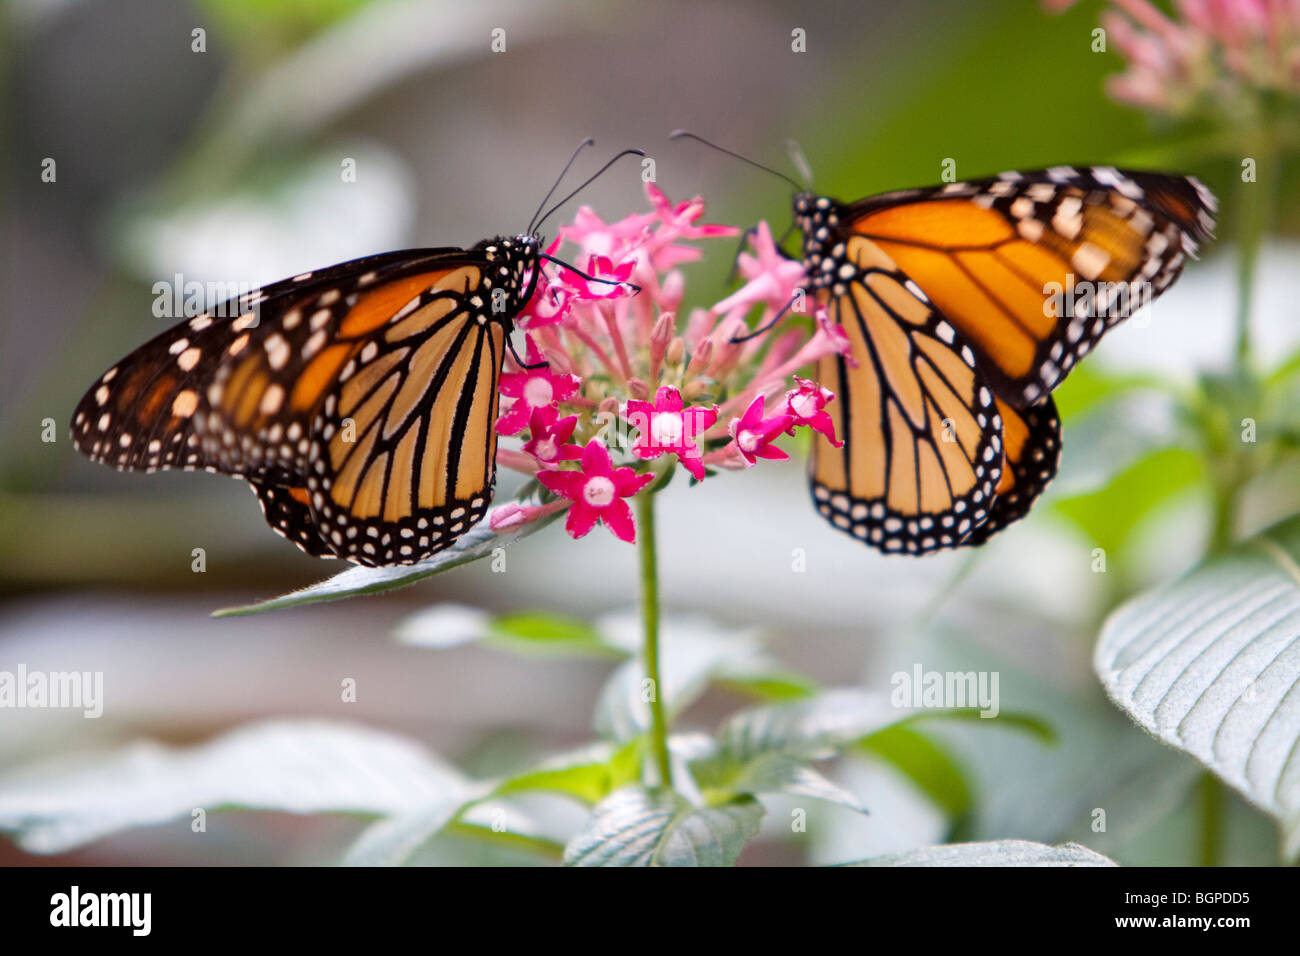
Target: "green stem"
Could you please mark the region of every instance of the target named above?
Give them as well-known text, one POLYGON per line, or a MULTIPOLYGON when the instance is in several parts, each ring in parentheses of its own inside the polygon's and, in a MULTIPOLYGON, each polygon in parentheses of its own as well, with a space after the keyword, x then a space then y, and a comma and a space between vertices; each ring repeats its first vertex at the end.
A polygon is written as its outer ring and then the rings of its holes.
POLYGON ((1235 341, 1234 358, 1239 376, 1248 372, 1250 356, 1250 321, 1254 295, 1254 282, 1267 198, 1268 184, 1272 177, 1271 168, 1276 160, 1270 156, 1260 156, 1257 163, 1257 182, 1243 183, 1239 189, 1242 217, 1237 262, 1237 297, 1235 321, 1235 341))
POLYGON ((1199 865, 1209 867, 1220 865, 1221 855, 1224 801, 1222 786, 1213 774, 1206 772, 1201 777, 1199 792, 1201 815, 1201 840, 1199 850, 1199 865))
POLYGON ((658 776, 658 785, 672 787, 671 770, 668 748, 668 732, 661 685, 659 661, 659 602, 653 495, 648 491, 636 496, 638 532, 640 539, 642 607, 644 629, 643 660, 646 677, 650 683, 651 745, 658 776))

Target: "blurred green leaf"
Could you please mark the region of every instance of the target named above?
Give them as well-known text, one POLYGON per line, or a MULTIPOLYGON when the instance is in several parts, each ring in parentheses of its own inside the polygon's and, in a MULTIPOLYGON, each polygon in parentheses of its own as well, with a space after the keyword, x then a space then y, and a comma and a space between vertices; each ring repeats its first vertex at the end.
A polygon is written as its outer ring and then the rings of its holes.
POLYGON ((1128 392, 1145 389, 1151 389, 1169 392, 1176 392, 1176 386, 1155 376, 1132 373, 1114 374, 1096 368, 1090 364, 1085 363, 1076 366, 1065 381, 1052 395, 1062 422, 1067 422, 1092 410, 1102 404, 1128 392))
POLYGON ((944 710, 919 713, 908 719, 913 723, 932 720, 965 720, 988 725, 1019 730, 1026 732, 1044 744, 1055 745, 1058 741, 1057 732, 1047 721, 1029 714, 1001 710, 996 717, 984 717, 979 708, 954 708, 944 710))
POLYGON ((410 739, 358 725, 311 720, 252 723, 194 747, 174 748, 141 741, 114 751, 9 770, 0 778, 0 829, 16 834, 22 847, 33 854, 63 852, 123 830, 188 818, 195 807, 268 810, 297 813, 348 813, 399 818, 450 805, 453 810, 472 794, 472 783, 410 739))
POLYGON ((454 818, 462 805, 461 799, 448 798, 439 800, 420 810, 377 821, 365 829, 344 855, 343 864, 351 866, 398 866, 405 862, 419 847, 445 828, 454 818))
POLYGON ((1181 578, 1126 603, 1106 621, 1093 660, 1106 691, 1119 708, 1161 741, 1194 757, 1258 807, 1278 819, 1283 829, 1283 856, 1292 861, 1300 854, 1300 515, 1207 560, 1181 578))
POLYGON ((607 744, 597 744, 579 751, 559 755, 534 768, 499 783, 491 793, 496 796, 532 791, 546 791, 568 795, 589 804, 598 803, 615 790, 638 779, 643 743, 639 737, 618 747, 607 744))
POLYGON ((806 698, 816 693, 818 689, 817 683, 806 676, 790 672, 783 673, 775 672, 768 674, 743 675, 729 674, 718 679, 716 683, 720 686, 755 698, 767 702, 787 701, 806 698))
POLYGON ((714 754, 691 762, 690 768, 693 779, 710 805, 726 802, 738 796, 781 793, 812 798, 847 807, 861 813, 867 813, 866 809, 856 796, 831 781, 802 759, 780 752, 769 752, 756 755, 746 760, 737 760, 723 749, 714 754))
POLYGON ((747 796, 718 806, 695 807, 675 791, 632 786, 616 791, 594 809, 583 830, 566 847, 564 864, 577 866, 733 866, 747 842, 757 833, 764 812, 761 803, 747 796))
POLYGON ((489 625, 488 638, 501 638, 511 642, 520 642, 530 645, 556 645, 595 648, 611 650, 597 631, 588 624, 578 619, 540 611, 507 613, 492 619, 489 625))
POLYGON ((810 758, 828 755, 867 735, 912 716, 913 712, 893 706, 888 697, 851 689, 831 689, 807 699, 744 710, 734 715, 724 723, 718 735, 722 747, 738 761, 769 752, 779 752, 810 758))
POLYGON ((927 737, 906 724, 900 724, 881 730, 864 738, 856 745, 861 752, 889 763, 908 778, 938 807, 953 821, 959 821, 971 810, 973 799, 965 772, 954 758, 927 737))
POLYGON ((1143 456, 1123 470, 1101 489, 1069 497, 1059 498, 1052 503, 1052 508, 1076 526, 1094 546, 1103 548, 1111 555, 1118 554, 1129 541, 1138 524, 1176 494, 1201 484, 1205 477, 1204 467, 1198 455, 1181 448, 1164 448, 1143 456))

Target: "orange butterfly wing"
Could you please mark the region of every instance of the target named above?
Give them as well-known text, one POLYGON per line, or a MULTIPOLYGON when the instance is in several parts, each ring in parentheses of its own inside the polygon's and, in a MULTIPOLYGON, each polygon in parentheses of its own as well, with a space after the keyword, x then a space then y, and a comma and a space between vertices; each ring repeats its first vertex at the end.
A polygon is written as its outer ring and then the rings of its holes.
POLYGON ((914 553, 980 543, 1026 513, 1055 473, 1061 447, 1058 416, 1049 394, 1109 328, 1165 291, 1213 228, 1214 197, 1196 179, 1110 169, 1061 168, 875 196, 847 206, 819 196, 796 199, 796 217, 805 235, 805 262, 813 289, 849 337, 853 357, 822 359, 818 378, 841 397, 831 408, 843 450, 816 435, 810 477, 816 508, 834 525, 884 551, 914 553), (954 356, 962 358, 976 382, 994 396, 986 425, 967 390, 956 388, 954 356), (994 449, 993 489, 966 480, 971 447, 994 449), (883 276, 910 295, 883 298, 867 288, 883 276), (924 416, 905 414, 907 406, 928 409, 924 416))
POLYGON ((309 553, 371 564, 411 563, 448 546, 485 513, 495 475, 497 389, 509 314, 494 308, 493 288, 506 288, 517 305, 523 269, 506 267, 494 247, 472 249, 424 249, 371 256, 275 284, 180 323, 135 351, 101 376, 72 413, 73 444, 89 458, 126 470, 203 469, 245 479, 252 485, 270 526, 309 553))

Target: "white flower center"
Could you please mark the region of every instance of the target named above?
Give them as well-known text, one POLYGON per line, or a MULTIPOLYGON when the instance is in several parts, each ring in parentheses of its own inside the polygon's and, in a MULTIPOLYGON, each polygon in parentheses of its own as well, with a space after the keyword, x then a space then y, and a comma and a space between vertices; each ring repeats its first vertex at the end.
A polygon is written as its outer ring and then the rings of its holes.
POLYGON ((801 392, 791 399, 790 404, 791 409, 796 415, 802 419, 809 418, 816 414, 817 410, 816 403, 816 397, 809 393, 801 392))
POLYGON ((556 441, 552 438, 548 437, 539 440, 535 446, 535 455, 539 458, 545 461, 550 461, 554 460, 558 452, 556 441))
POLYGON ((752 453, 758 449, 761 445, 761 434, 748 430, 743 430, 737 435, 736 440, 739 447, 746 452, 752 453))
POLYGON ((588 505, 597 508, 602 508, 611 504, 616 496, 616 490, 613 482, 610 478, 602 476, 594 476, 587 481, 583 489, 583 498, 588 505))
POLYGON ((535 408, 549 406, 554 398, 554 392, 550 381, 542 376, 534 376, 529 379, 524 388, 523 396, 526 403, 531 407, 535 408))
POLYGON ((654 446, 664 448, 676 447, 681 444, 684 430, 682 415, 678 413, 659 413, 652 416, 651 425, 651 436, 654 446))

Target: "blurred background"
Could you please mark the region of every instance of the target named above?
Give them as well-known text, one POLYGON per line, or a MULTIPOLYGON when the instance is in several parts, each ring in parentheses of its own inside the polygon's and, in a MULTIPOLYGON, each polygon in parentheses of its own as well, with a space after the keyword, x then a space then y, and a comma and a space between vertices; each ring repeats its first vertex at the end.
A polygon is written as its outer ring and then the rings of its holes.
MULTIPOLYGON (((11 0, 4 21, 3 323, 0 350, 0 669, 103 671, 106 703, 101 719, 55 710, 0 710, 0 774, 52 756, 71 761, 140 738, 188 745, 258 718, 310 716, 349 721, 411 737, 468 773, 487 776, 592 737, 591 710, 611 662, 510 654, 474 645, 436 651, 395 642, 393 629, 413 613, 448 601, 497 612, 540 608, 589 620, 636 603, 636 551, 601 533, 573 542, 555 526, 511 548, 504 575, 482 562, 392 594, 247 618, 211 619, 210 611, 296 589, 345 568, 306 557, 268 530, 247 487, 216 475, 121 474, 78 457, 67 436, 71 409, 98 373, 174 321, 154 317, 155 281, 265 282, 372 252, 417 245, 463 245, 521 228, 579 138, 598 141, 587 162, 632 145, 656 159, 658 184, 674 199, 703 194, 709 222, 789 224, 788 191, 779 181, 666 134, 682 126, 784 170, 787 138, 803 145, 821 191, 844 198, 937 181, 948 158, 962 180, 1008 169, 1097 162, 1179 167, 1203 177, 1225 202, 1218 242, 1142 320, 1120 327, 1057 395, 1066 423, 1061 475, 1032 515, 977 553, 888 560, 829 530, 809 507, 800 460, 665 492, 658 511, 663 600, 670 610, 760 630, 773 656, 816 681, 888 691, 890 674, 913 668, 1000 671, 1002 706, 1054 726, 1057 744, 979 721, 933 730, 971 788, 962 837, 1078 840, 1127 864, 1192 863, 1198 767, 1148 738, 1107 703, 1090 666, 1099 621, 1123 597, 1181 571, 1203 554, 1211 529, 1211 483, 1167 396, 1120 385, 1145 374, 1184 385, 1231 362, 1235 159, 1170 150, 1184 130, 1112 100, 1103 85, 1123 62, 1092 49, 1098 3, 1051 14, 1027 2, 599 2, 307 0, 11 0), (357 679, 357 701, 339 702, 342 678, 357 679), (1108 810, 1107 832, 1090 829, 1095 807, 1108 810), (1107 573, 1092 570, 1095 547, 1109 553, 1107 573), (804 549, 807 572, 791 572, 793 549, 804 549), (806 52, 792 52, 793 30, 806 30, 806 52), (205 549, 206 571, 192 571, 193 548, 205 549), (493 29, 504 29, 505 52, 492 52, 493 29)), ((0 864, 312 863, 331 860, 362 826, 348 817, 244 812, 212 816, 201 838, 184 821, 131 830, 58 856, 36 856, 0 839, 0 864)), ((776 830, 741 857, 750 863, 848 860, 943 841, 953 820, 893 765, 860 758, 833 770, 873 811, 823 810, 800 839, 776 830)), ((1278 182, 1272 235, 1261 251, 1252 330, 1261 361, 1280 364, 1300 346, 1297 182, 1278 182)), ((1273 862, 1273 826, 1230 795, 1223 863, 1273 862)), ((1300 509, 1294 461, 1244 496, 1237 529, 1247 532, 1300 509)), ((604 177, 580 198, 609 220, 643 208, 639 171, 631 164, 604 177)), ((696 305, 722 295, 730 250, 717 246, 686 274, 696 305)), ((709 729, 747 699, 714 687, 683 716, 680 727, 709 729)), ((449 836, 430 849, 429 862, 499 861, 449 836)))

